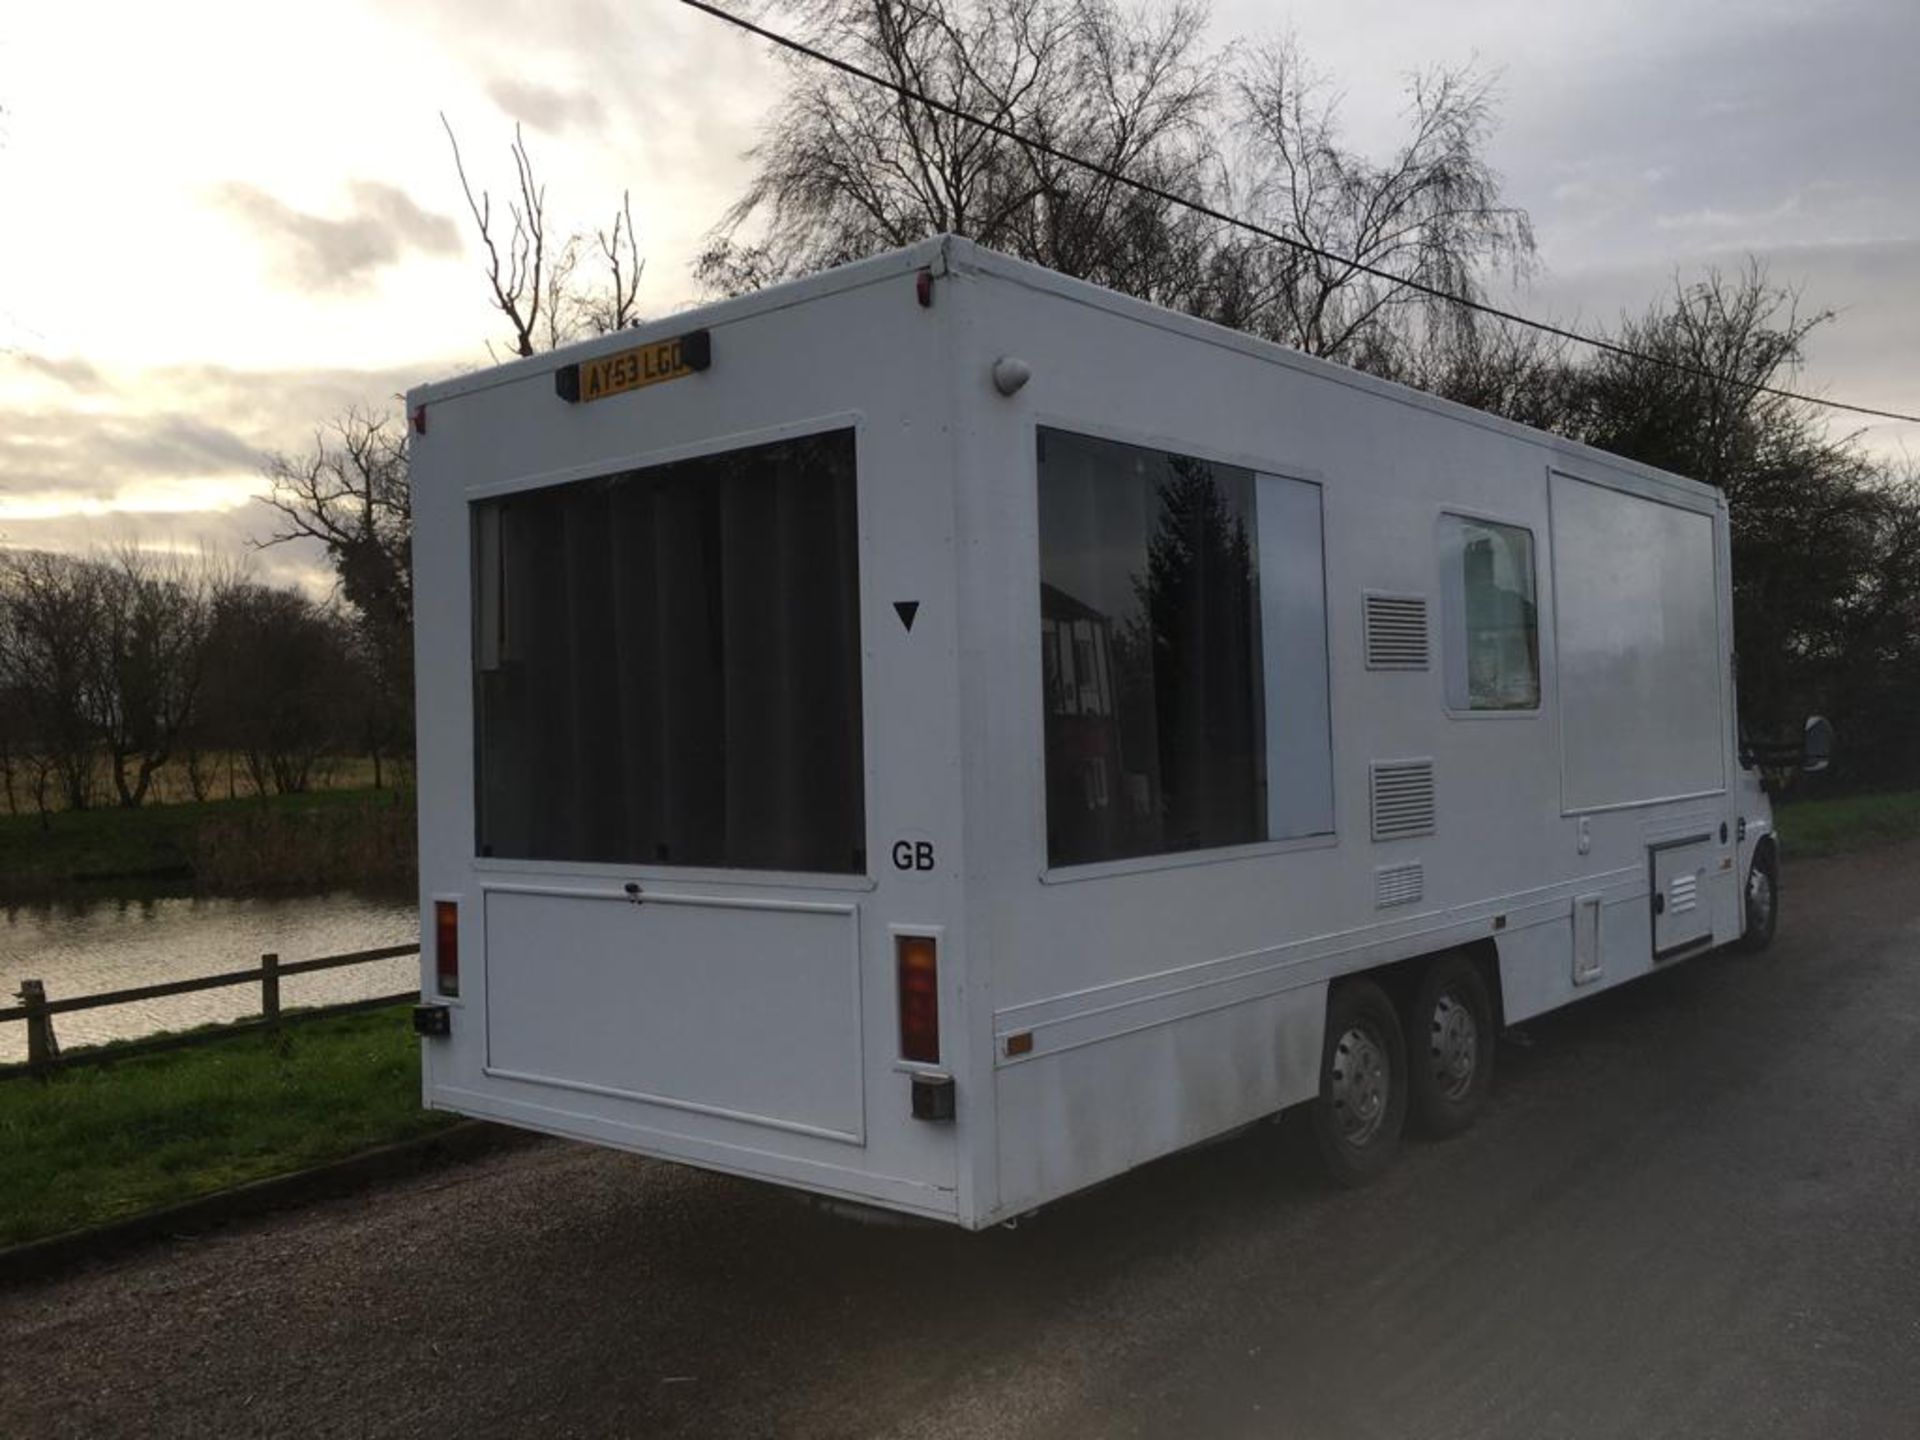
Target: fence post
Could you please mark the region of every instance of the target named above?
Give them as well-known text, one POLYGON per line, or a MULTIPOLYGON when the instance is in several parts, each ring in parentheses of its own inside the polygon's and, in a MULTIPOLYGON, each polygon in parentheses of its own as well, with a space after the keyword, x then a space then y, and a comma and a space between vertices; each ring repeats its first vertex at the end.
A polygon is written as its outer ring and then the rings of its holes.
POLYGON ((279 955, 268 951, 261 956, 262 990, 262 1014, 268 1026, 276 1028, 280 1025, 281 1013, 279 969, 279 955))
POLYGON ((30 1072, 43 1078, 50 1072, 59 1053, 51 1018, 46 1009, 47 1001, 43 981, 36 979, 23 979, 17 995, 26 1009, 28 1063, 30 1072))

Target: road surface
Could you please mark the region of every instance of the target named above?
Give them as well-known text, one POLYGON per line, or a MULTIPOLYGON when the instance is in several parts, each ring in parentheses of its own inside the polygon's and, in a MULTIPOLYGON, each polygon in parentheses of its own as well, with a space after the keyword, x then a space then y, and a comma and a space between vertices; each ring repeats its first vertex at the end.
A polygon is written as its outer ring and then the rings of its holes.
POLYGON ((1357 1195, 1329 1193, 1273 1127, 1150 1167, 1011 1229, 981 1234, 865 1225, 817 1211, 775 1190, 556 1142, 501 1154, 439 1174, 168 1245, 0 1296, 0 1436, 50 1436, 895 1436, 1707 1437, 1920 1435, 1920 845, 1789 867, 1780 940, 1766 956, 1714 955, 1534 1023, 1503 1051, 1491 1109, 1466 1137, 1410 1149, 1385 1182, 1357 1195))

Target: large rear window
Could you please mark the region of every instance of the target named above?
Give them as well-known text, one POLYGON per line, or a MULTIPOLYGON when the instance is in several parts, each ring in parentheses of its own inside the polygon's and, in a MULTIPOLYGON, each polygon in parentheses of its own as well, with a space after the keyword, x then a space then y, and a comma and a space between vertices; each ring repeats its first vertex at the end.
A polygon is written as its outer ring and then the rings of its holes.
POLYGON ((473 506, 478 852, 504 858, 854 873, 865 871, 863 766, 854 436, 842 430, 509 495, 473 506))

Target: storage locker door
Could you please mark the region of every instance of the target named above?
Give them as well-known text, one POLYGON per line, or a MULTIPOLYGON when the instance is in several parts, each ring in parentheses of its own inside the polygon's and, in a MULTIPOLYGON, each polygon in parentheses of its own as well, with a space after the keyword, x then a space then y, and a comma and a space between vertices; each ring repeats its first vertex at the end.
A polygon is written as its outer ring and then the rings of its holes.
POLYGON ((1708 876, 1715 857, 1714 839, 1708 834, 1653 847, 1650 852, 1654 946, 1655 959, 1663 959, 1712 939, 1712 913, 1706 892, 1708 876))

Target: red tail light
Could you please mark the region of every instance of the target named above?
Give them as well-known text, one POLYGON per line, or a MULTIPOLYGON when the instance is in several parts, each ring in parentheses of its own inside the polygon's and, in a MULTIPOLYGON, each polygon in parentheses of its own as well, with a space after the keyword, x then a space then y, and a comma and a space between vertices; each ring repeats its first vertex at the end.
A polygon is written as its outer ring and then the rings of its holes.
POLYGON ((937 960, 935 940, 931 936, 896 936, 901 1058, 911 1062, 937 1064, 940 1058, 937 960))
POLYGON ((434 930, 436 981, 437 992, 443 996, 456 998, 459 994, 459 930, 457 901, 437 899, 434 903, 434 930))

